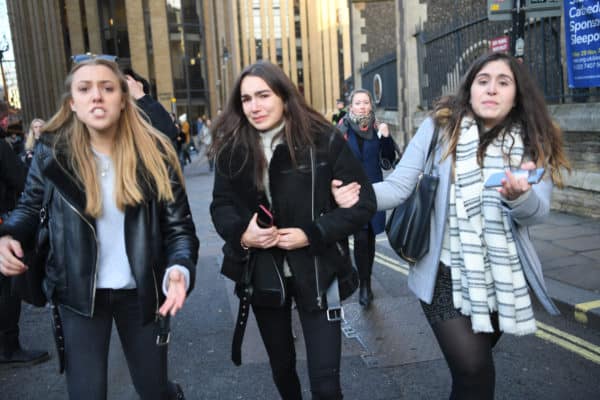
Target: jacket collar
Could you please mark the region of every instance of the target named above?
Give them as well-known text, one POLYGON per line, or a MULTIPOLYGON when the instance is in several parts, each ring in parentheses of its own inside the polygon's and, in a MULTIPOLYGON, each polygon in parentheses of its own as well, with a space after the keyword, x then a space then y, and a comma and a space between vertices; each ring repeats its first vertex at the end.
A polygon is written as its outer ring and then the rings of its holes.
POLYGON ((71 204, 81 211, 85 210, 86 200, 85 193, 81 184, 75 176, 74 172, 67 168, 68 164, 66 157, 59 153, 53 156, 51 148, 39 154, 40 167, 42 174, 47 177, 54 186, 66 199, 71 204))

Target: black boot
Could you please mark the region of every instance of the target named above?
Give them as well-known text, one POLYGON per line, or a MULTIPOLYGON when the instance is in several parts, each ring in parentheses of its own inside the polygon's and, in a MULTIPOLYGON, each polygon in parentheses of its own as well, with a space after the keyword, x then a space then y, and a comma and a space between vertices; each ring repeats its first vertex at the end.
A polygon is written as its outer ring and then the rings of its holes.
POLYGON ((18 339, 9 334, 0 334, 3 336, 0 340, 1 344, 0 351, 0 365, 8 365, 15 367, 27 366, 37 364, 49 360, 49 355, 47 351, 39 350, 27 350, 22 348, 18 339))
POLYGON ((169 382, 169 384, 171 388, 171 393, 169 397, 170 399, 175 400, 185 400, 184 394, 182 389, 180 385, 173 382, 169 382))
POLYGON ((366 308, 367 307, 369 306, 373 298, 373 294, 371 288, 371 281, 370 279, 366 279, 362 280, 361 278, 360 282, 359 295, 359 304, 366 308))

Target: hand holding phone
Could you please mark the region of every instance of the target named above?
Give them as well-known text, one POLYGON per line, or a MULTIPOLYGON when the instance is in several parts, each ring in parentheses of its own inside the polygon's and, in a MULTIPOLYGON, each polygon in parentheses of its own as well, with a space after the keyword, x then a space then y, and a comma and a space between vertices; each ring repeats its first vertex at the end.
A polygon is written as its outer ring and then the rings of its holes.
MULTIPOLYGON (((545 169, 543 168, 536 168, 538 169, 526 170, 518 169, 510 172, 517 178, 522 177, 527 177, 527 182, 530 184, 534 184, 539 183, 544 173, 545 169)), ((502 186, 502 180, 507 179, 506 172, 499 172, 490 175, 483 185, 487 188, 496 187, 502 186)))
POLYGON ((264 205, 260 204, 258 209, 257 212, 257 225, 262 228, 268 228, 272 227, 274 223, 274 219, 272 214, 264 205))

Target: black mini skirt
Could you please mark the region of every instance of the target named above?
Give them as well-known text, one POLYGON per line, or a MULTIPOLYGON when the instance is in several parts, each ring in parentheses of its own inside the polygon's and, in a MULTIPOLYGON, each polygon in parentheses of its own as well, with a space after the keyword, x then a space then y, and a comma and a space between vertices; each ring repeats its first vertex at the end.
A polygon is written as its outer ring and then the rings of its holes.
POLYGON ((441 263, 439 265, 432 301, 430 305, 422 301, 420 302, 425 315, 430 325, 463 316, 458 309, 455 308, 453 302, 451 272, 449 267, 441 263))

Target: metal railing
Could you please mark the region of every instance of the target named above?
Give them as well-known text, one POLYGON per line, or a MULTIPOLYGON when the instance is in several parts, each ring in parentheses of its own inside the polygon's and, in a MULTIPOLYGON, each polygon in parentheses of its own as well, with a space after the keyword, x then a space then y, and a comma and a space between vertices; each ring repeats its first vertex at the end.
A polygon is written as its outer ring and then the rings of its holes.
MULTIPOLYGON (((418 42, 419 68, 421 87, 421 106, 425 109, 430 109, 435 101, 441 96, 455 93, 462 77, 475 59, 484 53, 489 51, 491 38, 512 34, 511 21, 490 21, 484 16, 464 24, 440 31, 421 31, 416 34, 418 42)), ((598 101, 600 97, 599 88, 581 89, 570 89, 566 87, 566 69, 562 62, 561 45, 561 17, 552 17, 528 20, 525 27, 525 48, 524 61, 534 76, 548 103, 556 103, 598 101)))

